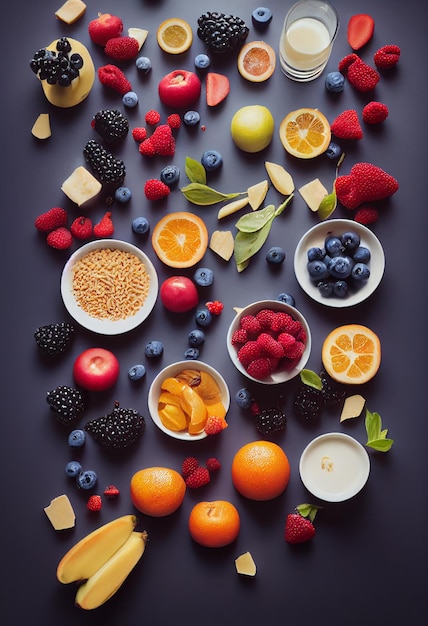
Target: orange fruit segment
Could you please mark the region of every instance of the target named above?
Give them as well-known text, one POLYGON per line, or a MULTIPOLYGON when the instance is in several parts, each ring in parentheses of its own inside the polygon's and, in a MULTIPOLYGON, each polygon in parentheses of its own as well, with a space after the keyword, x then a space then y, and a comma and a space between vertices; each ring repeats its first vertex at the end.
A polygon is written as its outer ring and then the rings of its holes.
POLYGON ((243 445, 236 453, 232 462, 232 482, 239 493, 245 497, 258 501, 264 501, 272 499, 280 495, 287 487, 290 476, 290 466, 289 461, 285 453, 279 445, 269 441, 259 440, 243 445))
POLYGON ((161 517, 169 515, 175 512, 180 506, 184 499, 186 491, 186 485, 184 480, 180 473, 173 469, 166 467, 156 466, 138 470, 132 477, 130 483, 130 493, 132 502, 136 509, 144 514, 155 517, 161 517))
POLYGON ((316 109, 310 108, 301 108, 287 114, 280 124, 279 132, 282 145, 288 153, 298 158, 307 159, 313 158, 325 152, 331 140, 331 134, 329 122, 323 114, 316 109))
POLYGON ((331 331, 324 341, 322 348, 322 362, 328 374, 338 382, 348 384, 364 384, 374 377, 379 368, 381 360, 381 345, 379 337, 371 329, 359 324, 349 324, 338 327, 331 331))
POLYGON ((189 434, 196 434, 202 431, 205 425, 207 418, 207 409, 202 399, 191 387, 186 385, 180 396, 180 401, 181 407, 186 414, 189 415, 190 419, 188 426, 188 430, 189 434))
POLYGON ((177 432, 184 431, 187 427, 188 423, 186 415, 180 406, 172 403, 168 403, 158 410, 159 416, 164 426, 170 430, 177 432))
POLYGON ((155 252, 159 258, 165 265, 176 268, 185 268, 192 267, 201 260, 205 253, 208 245, 208 232, 204 221, 198 216, 189 212, 184 211, 168 214, 160 219, 155 226, 152 235, 152 245, 155 252))
POLYGON ((192 28, 188 22, 180 18, 169 18, 160 24, 157 30, 156 36, 158 44, 162 50, 170 54, 181 54, 189 49, 193 40, 193 33, 192 28))
POLYGON ((252 82, 264 82, 273 74, 276 64, 276 56, 275 52, 271 46, 263 41, 253 41, 245 44, 241 49, 238 56, 238 70, 242 77, 252 82))

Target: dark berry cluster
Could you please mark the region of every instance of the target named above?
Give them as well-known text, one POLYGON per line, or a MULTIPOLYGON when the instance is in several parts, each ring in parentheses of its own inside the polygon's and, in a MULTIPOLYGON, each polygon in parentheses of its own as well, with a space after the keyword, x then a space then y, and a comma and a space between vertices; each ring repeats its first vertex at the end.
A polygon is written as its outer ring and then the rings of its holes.
POLYGON ((61 385, 47 392, 46 400, 52 413, 59 421, 65 425, 69 425, 80 417, 85 408, 85 400, 80 390, 65 385, 61 385))
POLYGON ((198 23, 197 34, 200 39, 206 44, 211 51, 218 53, 224 53, 232 51, 236 49, 243 44, 249 33, 249 29, 241 18, 235 16, 217 12, 206 12, 199 17, 197 23, 198 23))
POLYGON ((322 412, 323 408, 332 408, 339 405, 345 398, 345 391, 339 388, 328 376, 324 370, 320 373, 320 377, 322 384, 322 388, 318 389, 305 384, 301 383, 297 389, 293 399, 293 412, 306 423, 312 423, 319 419, 322 412))
POLYGON ((145 430, 145 417, 133 408, 121 408, 116 401, 112 412, 97 418, 91 420, 85 425, 84 430, 90 433, 96 442, 105 448, 114 449, 121 449, 126 448, 134 444, 145 430))
POLYGON ((85 146, 83 152, 84 156, 94 175, 101 183, 108 184, 121 185, 125 177, 126 171, 124 162, 116 158, 102 146, 94 140, 89 140, 85 146))
POLYGON ((47 324, 36 329, 34 336, 37 345, 41 353, 45 355, 52 356, 58 355, 63 353, 70 347, 75 335, 75 329, 73 325, 67 322, 58 322, 60 323, 47 324))
POLYGON ((264 435, 269 435, 273 433, 285 430, 286 426, 286 415, 282 410, 276 407, 272 407, 261 410, 255 414, 256 423, 256 427, 259 432, 264 435))
POLYGON ((73 80, 79 76, 79 71, 83 66, 83 59, 81 55, 77 53, 70 54, 72 48, 70 42, 65 36, 57 40, 56 51, 43 48, 38 50, 34 55, 30 62, 30 67, 40 80, 45 81, 51 85, 58 85, 62 87, 66 87, 70 86, 73 80))
POLYGON ((128 121, 119 110, 113 109, 99 110, 93 118, 92 125, 95 131, 109 144, 117 144, 125 139, 129 130, 129 123, 128 121))

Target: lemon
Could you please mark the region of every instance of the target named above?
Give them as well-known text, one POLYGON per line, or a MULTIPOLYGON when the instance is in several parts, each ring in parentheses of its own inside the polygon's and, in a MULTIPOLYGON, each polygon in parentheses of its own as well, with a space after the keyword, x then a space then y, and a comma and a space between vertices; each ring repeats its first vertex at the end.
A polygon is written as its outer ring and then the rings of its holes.
POLYGON ((232 138, 237 147, 243 151, 250 153, 256 153, 266 148, 270 143, 272 139, 274 130, 274 119, 270 111, 267 107, 260 105, 248 105, 237 110, 232 119, 230 128, 232 138))

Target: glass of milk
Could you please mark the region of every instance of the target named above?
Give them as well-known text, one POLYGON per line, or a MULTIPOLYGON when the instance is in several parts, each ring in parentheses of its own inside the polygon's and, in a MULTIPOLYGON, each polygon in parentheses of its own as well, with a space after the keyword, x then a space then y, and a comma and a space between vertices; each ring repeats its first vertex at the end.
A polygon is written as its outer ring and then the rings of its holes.
POLYGON ((296 81, 306 82, 317 78, 323 71, 328 61, 339 26, 339 20, 337 12, 333 5, 323 0, 300 0, 291 7, 286 16, 280 39, 279 54, 281 69, 287 77, 296 81))

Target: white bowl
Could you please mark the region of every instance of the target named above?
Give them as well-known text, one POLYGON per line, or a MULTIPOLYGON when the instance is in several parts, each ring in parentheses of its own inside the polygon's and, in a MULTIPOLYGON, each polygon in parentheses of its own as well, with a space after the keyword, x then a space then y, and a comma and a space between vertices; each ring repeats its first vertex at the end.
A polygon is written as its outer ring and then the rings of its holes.
POLYGON ((370 471, 370 462, 368 453, 362 445, 352 437, 344 433, 332 432, 318 436, 307 445, 300 458, 299 469, 301 480, 310 493, 322 500, 330 502, 341 502, 351 498, 361 491, 368 479, 370 471))
POLYGON ((156 302, 158 294, 158 279, 156 271, 152 263, 145 253, 135 246, 123 241, 111 239, 102 239, 85 244, 71 255, 63 270, 61 280, 61 293, 64 304, 68 312, 80 325, 89 330, 104 335, 118 335, 129 331, 140 325, 150 314, 156 302), (146 271, 150 278, 149 291, 142 307, 134 314, 124 319, 114 320, 103 318, 98 318, 90 315, 77 303, 73 291, 73 268, 80 259, 90 252, 99 249, 118 249, 134 255, 144 264, 146 271))
POLYGON ((311 334, 308 323, 304 317, 295 307, 277 300, 262 300, 251 304, 240 310, 231 323, 227 335, 227 346, 230 357, 237 370, 249 379, 262 384, 272 385, 286 382, 297 376, 305 366, 309 358, 311 349, 311 334), (241 318, 246 315, 256 315, 261 309, 271 309, 277 311, 282 311, 289 314, 296 320, 300 321, 304 328, 306 335, 305 351, 299 361, 293 363, 289 369, 280 369, 265 379, 257 379, 248 374, 245 368, 238 359, 238 351, 232 344, 232 337, 235 331, 239 328, 241 318))
POLYGON ((193 441, 202 439, 207 436, 205 432, 194 434, 190 434, 186 431, 176 432, 166 428, 160 419, 158 412, 158 403, 161 391, 161 384, 166 378, 173 377, 185 369, 194 369, 204 371, 211 375, 218 385, 220 390, 222 402, 227 412, 230 405, 230 395, 228 387, 225 381, 219 372, 211 366, 198 360, 183 360, 167 366, 157 374, 149 389, 148 396, 148 407, 151 418, 158 428, 166 434, 173 438, 185 441, 193 441))
POLYGON ((332 219, 320 223, 310 229, 300 240, 296 248, 294 258, 294 269, 297 280, 304 291, 314 300, 327 306, 340 308, 353 306, 367 299, 377 288, 383 276, 385 265, 384 252, 379 240, 370 229, 353 220, 341 219, 332 219), (323 297, 314 283, 310 278, 307 268, 307 253, 310 247, 324 248, 325 238, 329 235, 340 235, 349 230, 357 232, 361 239, 361 245, 367 247, 371 253, 371 259, 369 264, 370 272, 370 278, 356 290, 348 292, 347 296, 343 298, 335 297, 323 297))

